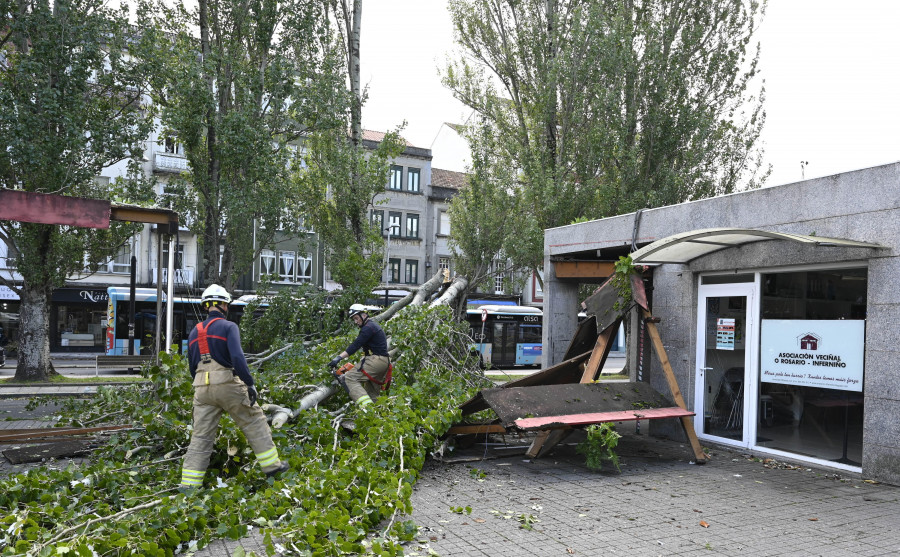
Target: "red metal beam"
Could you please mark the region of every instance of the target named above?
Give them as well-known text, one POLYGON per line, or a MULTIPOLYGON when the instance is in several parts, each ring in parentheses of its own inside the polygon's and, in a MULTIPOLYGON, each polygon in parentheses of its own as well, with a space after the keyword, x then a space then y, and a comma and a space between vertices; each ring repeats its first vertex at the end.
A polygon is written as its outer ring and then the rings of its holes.
POLYGON ((585 425, 605 422, 624 421, 634 421, 644 419, 678 418, 695 415, 695 413, 678 407, 671 408, 656 408, 648 409, 578 414, 532 418, 522 418, 514 421, 517 427, 528 430, 552 427, 565 427, 577 425, 585 425))
POLYGON ((106 229, 109 228, 111 205, 109 201, 98 200, 4 189, 0 191, 0 219, 35 223, 106 229))

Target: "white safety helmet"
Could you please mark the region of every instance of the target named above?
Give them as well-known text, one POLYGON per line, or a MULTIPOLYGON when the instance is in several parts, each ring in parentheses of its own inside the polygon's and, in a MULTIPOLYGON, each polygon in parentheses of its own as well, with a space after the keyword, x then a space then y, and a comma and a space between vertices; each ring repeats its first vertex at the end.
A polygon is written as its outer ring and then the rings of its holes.
POLYGON ((219 303, 231 304, 232 299, 231 295, 221 286, 216 284, 212 284, 205 289, 201 297, 201 303, 206 307, 210 307, 219 303))
POLYGON ((363 313, 367 313, 366 307, 361 304, 357 303, 353 304, 349 307, 348 313, 348 317, 351 318, 355 315, 363 313))

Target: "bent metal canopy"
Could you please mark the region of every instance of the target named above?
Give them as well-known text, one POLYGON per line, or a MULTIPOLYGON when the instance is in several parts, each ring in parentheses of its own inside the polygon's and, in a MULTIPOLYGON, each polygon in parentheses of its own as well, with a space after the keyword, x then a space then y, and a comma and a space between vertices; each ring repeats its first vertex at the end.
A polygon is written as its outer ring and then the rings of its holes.
POLYGON ((631 253, 633 264, 649 264, 686 263, 719 250, 743 245, 749 243, 768 240, 785 240, 820 246, 885 249, 882 245, 845 239, 823 237, 753 229, 729 228, 713 228, 696 230, 677 234, 656 241, 631 253))

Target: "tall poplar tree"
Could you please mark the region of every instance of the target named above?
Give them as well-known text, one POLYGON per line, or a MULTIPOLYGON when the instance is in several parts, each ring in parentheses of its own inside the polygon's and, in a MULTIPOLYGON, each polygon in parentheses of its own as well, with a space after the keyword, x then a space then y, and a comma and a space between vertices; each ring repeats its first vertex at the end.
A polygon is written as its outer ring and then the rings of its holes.
MULTIPOLYGON (((96 181, 103 168, 123 160, 139 161, 154 113, 144 103, 147 81, 154 69, 144 54, 152 29, 137 34, 126 11, 110 9, 103 0, 51 0, 24 1, 0 0, 0 96, 0 184, 3 188, 89 198, 137 202, 153 194, 137 167, 130 178, 107 185, 96 181)), ((20 287, 7 283, 21 298, 17 380, 44 380, 53 372, 50 357, 50 306, 52 291, 65 284, 67 276, 95 268, 135 232, 135 226, 116 222, 107 230, 0 221, 0 235, 10 248, 10 256, 23 280, 20 287)))
POLYGON ((155 100, 162 108, 162 121, 167 135, 183 145, 190 171, 168 185, 176 209, 183 214, 202 245, 202 279, 232 288, 237 278, 250 269, 255 258, 280 233, 298 233, 304 230, 304 215, 295 173, 303 170, 303 138, 319 130, 338 127, 347 102, 340 55, 333 45, 333 34, 322 2, 307 0, 200 0, 195 9, 179 6, 166 12, 170 42, 159 54, 170 68, 169 79, 158 89, 155 100))
POLYGON ((520 231, 505 247, 505 253, 525 268, 536 268, 542 263, 543 230, 587 218, 592 219, 731 192, 738 188, 757 186, 767 173, 761 166, 759 136, 764 120, 762 87, 756 84, 758 49, 750 43, 766 4, 751 0, 699 0, 688 2, 669 0, 450 0, 450 11, 462 56, 447 66, 443 82, 486 123, 519 172, 516 188, 520 231))

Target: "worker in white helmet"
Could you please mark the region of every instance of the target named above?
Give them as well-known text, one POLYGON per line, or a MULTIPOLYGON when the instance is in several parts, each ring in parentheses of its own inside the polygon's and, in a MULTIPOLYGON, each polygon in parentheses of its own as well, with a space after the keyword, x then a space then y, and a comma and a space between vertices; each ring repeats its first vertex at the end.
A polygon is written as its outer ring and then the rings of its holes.
POLYGON ((241 346, 239 330, 236 324, 225 318, 232 298, 224 288, 213 283, 202 293, 201 304, 208 312, 208 318, 190 331, 188 347, 189 366, 193 379, 194 392, 193 405, 193 428, 191 441, 183 462, 180 489, 201 487, 213 451, 221 415, 226 411, 242 431, 256 456, 263 472, 269 477, 289 469, 288 463, 280 460, 264 413, 256 403, 258 394, 241 346))

